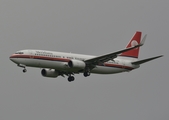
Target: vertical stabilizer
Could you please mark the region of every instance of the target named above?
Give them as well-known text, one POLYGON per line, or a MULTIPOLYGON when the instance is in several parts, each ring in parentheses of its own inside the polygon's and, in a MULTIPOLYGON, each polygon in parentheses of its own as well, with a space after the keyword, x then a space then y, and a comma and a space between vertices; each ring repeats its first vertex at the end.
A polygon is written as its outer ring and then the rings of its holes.
MULTIPOLYGON (((137 31, 132 38, 126 47, 127 48, 135 46, 139 44, 140 44, 141 36, 142 33, 138 31, 137 31)), ((140 50, 139 46, 138 48, 133 49, 129 51, 124 52, 121 54, 119 55, 122 56, 135 58, 138 58, 139 54, 139 48, 140 50)))

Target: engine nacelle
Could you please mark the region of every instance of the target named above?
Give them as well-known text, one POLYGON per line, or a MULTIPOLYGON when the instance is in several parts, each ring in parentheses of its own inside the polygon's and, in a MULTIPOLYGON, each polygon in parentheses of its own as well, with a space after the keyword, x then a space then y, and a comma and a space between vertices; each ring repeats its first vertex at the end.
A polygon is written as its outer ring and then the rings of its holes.
POLYGON ((68 66, 71 68, 80 69, 84 69, 86 66, 85 62, 78 60, 73 60, 75 59, 71 60, 68 62, 68 66))
POLYGON ((59 73, 57 72, 53 69, 42 69, 41 73, 42 75, 42 76, 46 77, 50 77, 55 78, 59 76, 59 73))

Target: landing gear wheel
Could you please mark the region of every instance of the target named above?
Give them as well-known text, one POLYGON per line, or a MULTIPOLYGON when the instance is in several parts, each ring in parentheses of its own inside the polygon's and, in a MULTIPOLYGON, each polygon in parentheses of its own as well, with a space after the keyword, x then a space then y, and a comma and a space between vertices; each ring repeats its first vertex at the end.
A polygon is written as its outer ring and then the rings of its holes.
POLYGON ((87 71, 82 74, 86 77, 89 76, 90 76, 90 72, 87 71))
POLYGON ((69 82, 75 81, 73 80, 75 79, 74 76, 69 76, 68 79, 69 82))
POLYGON ((27 72, 27 70, 25 69, 23 69, 23 73, 27 72))

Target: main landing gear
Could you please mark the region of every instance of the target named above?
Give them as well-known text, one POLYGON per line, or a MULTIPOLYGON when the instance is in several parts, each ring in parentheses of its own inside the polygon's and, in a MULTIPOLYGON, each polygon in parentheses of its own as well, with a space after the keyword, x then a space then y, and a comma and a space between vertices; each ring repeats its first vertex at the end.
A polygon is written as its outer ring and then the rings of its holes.
POLYGON ((23 70, 23 73, 27 72, 26 66, 21 64, 18 64, 18 68, 19 67, 25 68, 23 70))
MULTIPOLYGON (((75 80, 74 75, 73 77, 70 73, 70 75, 68 75, 68 81, 71 82, 75 80)), ((90 76, 90 72, 89 71, 85 71, 83 74, 85 77, 90 76)))
POLYGON ((69 75, 71 76, 68 77, 68 81, 71 82, 75 80, 74 76, 69 75))
POLYGON ((90 72, 88 71, 86 71, 83 73, 84 77, 90 76, 90 72))

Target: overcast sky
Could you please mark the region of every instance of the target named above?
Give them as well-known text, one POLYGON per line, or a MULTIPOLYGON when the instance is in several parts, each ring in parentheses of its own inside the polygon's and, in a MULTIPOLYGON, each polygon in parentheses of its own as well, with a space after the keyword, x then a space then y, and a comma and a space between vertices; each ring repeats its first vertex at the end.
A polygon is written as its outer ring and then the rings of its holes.
POLYGON ((0 0, 0 47, 1 51, 0 70, 0 120, 89 120, 168 120, 169 116, 169 61, 169 6, 169 0, 78 0, 0 0), (59 77, 55 79, 41 77, 40 69, 34 68, 28 68, 28 72, 24 74, 21 69, 9 60, 9 56, 18 50, 27 49, 41 49, 84 54, 99 55, 112 52, 124 48, 134 33, 139 30, 143 32, 143 35, 148 34, 145 44, 141 49, 139 59, 142 59, 163 54, 164 57, 142 65, 140 68, 131 72, 111 75, 97 75, 93 74, 85 79, 82 74, 75 75, 76 79, 73 83, 69 83, 66 78, 59 77))

